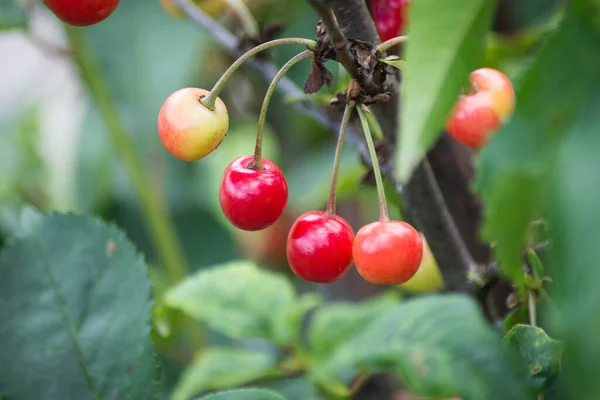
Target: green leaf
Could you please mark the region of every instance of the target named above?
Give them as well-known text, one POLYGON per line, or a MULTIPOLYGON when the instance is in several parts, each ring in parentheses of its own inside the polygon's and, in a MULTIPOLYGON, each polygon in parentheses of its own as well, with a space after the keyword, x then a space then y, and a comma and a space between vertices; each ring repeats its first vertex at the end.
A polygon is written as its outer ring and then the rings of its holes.
POLYGON ((275 368, 277 361, 275 354, 260 351, 256 351, 233 348, 220 348, 216 347, 203 350, 185 370, 180 381, 175 388, 171 400, 187 400, 196 394, 210 390, 215 390, 242 385, 251 381, 277 373, 275 368))
POLYGON ((398 303, 399 297, 397 293, 390 292, 383 295, 365 302, 357 303, 334 303, 328 304, 317 310, 312 318, 308 333, 308 340, 313 352, 320 357, 326 356, 347 340, 365 327, 369 325, 372 320, 394 307, 398 303))
POLYGON ((102 399, 115 398, 149 399, 154 397, 157 373, 152 347, 149 342, 150 298, 150 284, 145 264, 134 248, 120 231, 97 220, 81 216, 52 214, 43 217, 23 235, 13 240, 0 255, 0 333, 0 363, 3 367, 0 376, 0 393, 10 398, 21 399, 102 399))
POLYGON ((249 388, 250 389, 245 389, 225 391, 214 394, 204 397, 198 400, 285 400, 285 398, 273 391, 263 389, 259 389, 249 388))
POLYGON ((410 65, 403 77, 400 122, 397 141, 399 145, 396 157, 396 165, 400 181, 404 183, 410 179, 413 170, 441 133, 448 115, 455 104, 462 87, 468 80, 469 73, 478 67, 484 56, 486 34, 489 28, 494 2, 487 0, 421 0, 410 5, 408 18, 411 22, 408 27, 408 40, 406 46, 406 62, 410 65))
POLYGON ((477 186, 485 205, 485 224, 482 232, 485 239, 496 243, 494 252, 503 268, 503 273, 519 284, 523 279, 521 255, 524 247, 529 223, 540 214, 544 204, 550 168, 556 164, 556 152, 571 123, 589 96, 597 79, 597 73, 600 68, 600 43, 583 1, 570 3, 559 31, 549 38, 535 59, 529 71, 523 76, 517 92, 516 112, 510 122, 493 136, 491 141, 478 158, 478 173, 477 186))
POLYGON ((260 337, 272 340, 277 337, 276 326, 296 300, 294 289, 289 281, 278 274, 261 269, 254 263, 247 261, 236 261, 201 271, 189 277, 166 293, 165 301, 169 306, 180 309, 200 321, 207 323, 212 329, 232 338, 249 337, 260 337))
POLYGON ((508 313, 503 322, 504 332, 508 333, 515 325, 524 323, 528 316, 528 307, 525 305, 519 305, 517 308, 508 313))
POLYGON ((0 31, 15 29, 26 28, 28 21, 28 15, 23 0, 0 0, 0 31))
POLYGON ((600 232, 597 228, 600 224, 600 214, 597 209, 600 196, 600 176, 597 172, 600 168, 600 137, 597 130, 600 125, 600 83, 597 79, 590 88, 591 95, 582 105, 579 116, 569 131, 551 170, 550 200, 548 207, 548 219, 553 236, 545 267, 555 283, 549 284, 550 295, 559 313, 554 322, 566 344, 563 372, 568 390, 564 398, 592 400, 600 397, 600 381, 596 372, 600 361, 600 348, 598 340, 600 336, 600 293, 598 286, 600 271, 597 267, 600 256, 600 232))
POLYGON ((291 343, 299 341, 303 320, 307 312, 321 304, 324 300, 317 293, 305 293, 296 300, 285 312, 282 320, 275 325, 276 331, 276 338, 278 343, 291 343))
POLYGON ((543 265, 540 259, 534 250, 530 250, 527 255, 528 259, 528 263, 532 271, 533 275, 536 279, 540 279, 544 277, 545 276, 544 271, 543 265))
POLYGON ((381 59, 377 60, 379 61, 392 66, 402 71, 404 71, 406 67, 406 61, 399 59, 381 59))
POLYGON ((321 381, 329 382, 339 377, 339 373, 346 368, 355 367, 367 373, 382 371, 395 371, 409 390, 416 395, 440 397, 460 396, 463 400, 484 399, 531 399, 532 393, 525 368, 510 350, 501 344, 500 338, 483 318, 478 306, 471 298, 461 295, 433 295, 410 300, 387 311, 335 351, 329 360, 314 372, 313 377, 321 381))
POLYGON ((510 346, 516 349, 526 361, 536 389, 540 392, 549 387, 557 378, 561 368, 561 359, 563 352, 563 344, 556 340, 552 339, 545 333, 543 329, 526 325, 515 325, 508 333, 503 340, 510 346))

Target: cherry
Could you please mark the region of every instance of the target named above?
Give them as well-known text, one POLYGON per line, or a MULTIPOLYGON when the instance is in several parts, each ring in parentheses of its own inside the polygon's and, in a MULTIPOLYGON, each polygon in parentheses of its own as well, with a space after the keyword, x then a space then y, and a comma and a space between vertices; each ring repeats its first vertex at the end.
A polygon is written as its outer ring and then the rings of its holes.
POLYGON ((352 260, 352 245, 354 238, 354 233, 348 222, 338 216, 329 216, 323 211, 311 211, 300 216, 293 225, 288 236, 287 245, 287 256, 291 268, 298 277, 306 281, 318 283, 328 283, 338 280, 346 274, 350 267, 352 260))
POLYGON ((417 272, 423 256, 423 242, 419 232, 406 222, 385 220, 381 220, 369 224, 361 228, 356 235, 353 246, 352 253, 357 270, 364 279, 372 283, 398 285, 406 282, 417 272))
POLYGON ((501 127, 514 111, 515 105, 515 94, 510 80, 503 74, 495 69, 487 68, 482 68, 470 73, 470 82, 474 93, 460 96, 456 105, 449 117, 446 126, 446 130, 456 140, 464 145, 476 150, 484 146, 496 130, 501 127))
POLYGON ((397 36, 402 35, 407 21, 407 9, 410 3, 410 0, 372 0, 371 5, 372 15, 381 40, 382 41, 386 41, 397 36))
POLYGON ((229 127, 229 119, 226 106, 220 98, 216 99, 214 112, 200 102, 201 98, 210 92, 203 89, 195 88, 184 88, 175 92, 168 97, 162 106, 158 118, 158 131, 161 142, 167 151, 174 156, 185 161, 193 161, 203 158, 217 148, 223 139, 229 127))
POLYGON ((274 223, 282 214, 286 206, 288 195, 288 187, 282 171, 271 161, 262 157, 262 169, 254 169, 254 156, 242 156, 231 162, 224 171, 220 189, 220 202, 222 210, 229 221, 238 228, 249 231, 255 231, 265 229, 274 223))
POLYGON ((437 292, 443 289, 444 285, 443 278, 433 254, 422 234, 423 242, 423 255, 421 263, 415 275, 405 283, 398 286, 409 293, 420 293, 437 292))
POLYGON ((107 18, 116 9, 121 0, 43 0, 47 7, 60 19, 69 24, 76 26, 87 26, 95 24, 107 18))

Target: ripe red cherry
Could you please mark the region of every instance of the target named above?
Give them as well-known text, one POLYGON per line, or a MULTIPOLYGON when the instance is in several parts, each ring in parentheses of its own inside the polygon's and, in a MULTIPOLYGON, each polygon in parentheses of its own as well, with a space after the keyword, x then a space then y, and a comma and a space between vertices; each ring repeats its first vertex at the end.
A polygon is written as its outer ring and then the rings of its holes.
POLYGON ((474 92, 460 97, 446 124, 446 129, 451 136, 464 145, 476 150, 484 146, 489 140, 491 136, 514 112, 515 104, 515 95, 511 81, 503 74, 495 69, 487 68, 482 68, 470 73, 470 82, 474 92))
POLYGON ((236 159, 229 164, 223 174, 220 190, 220 202, 222 210, 229 221, 238 228, 249 231, 255 231, 264 229, 273 224, 282 214, 286 206, 288 195, 288 187, 282 171, 272 161, 262 158, 263 169, 253 169, 252 165, 254 160, 253 156, 244 156, 236 159))
POLYGON ((105 19, 116 9, 119 4, 120 0, 43 0, 47 7, 60 19, 69 24, 76 26, 87 26, 95 24, 105 19))
POLYGON ((354 237, 354 233, 348 222, 338 216, 327 216, 323 211, 312 211, 304 214, 298 218, 292 227, 288 236, 287 247, 287 257, 291 268, 298 277, 306 281, 318 283, 329 283, 337 280, 344 276, 349 269, 352 261, 352 245, 354 237))
POLYGON ((354 241, 352 252, 356 268, 362 277, 371 283, 397 285, 406 282, 417 272, 423 256, 423 242, 419 232, 408 223, 399 221, 377 221, 362 227, 358 232, 354 241))
POLYGON ((410 2, 409 0, 372 0, 371 5, 372 15, 381 40, 382 42, 403 34, 407 19, 407 13, 410 2))

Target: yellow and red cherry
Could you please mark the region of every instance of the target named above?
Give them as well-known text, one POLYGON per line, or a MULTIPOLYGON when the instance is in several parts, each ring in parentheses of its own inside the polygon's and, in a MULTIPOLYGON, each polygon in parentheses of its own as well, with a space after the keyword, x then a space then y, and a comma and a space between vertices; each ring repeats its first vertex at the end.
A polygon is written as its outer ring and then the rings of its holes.
POLYGON ((210 92, 199 88, 183 88, 170 95, 161 107, 158 118, 158 134, 163 145, 170 154, 179 159, 186 161, 193 161, 201 159, 217 148, 225 136, 229 126, 229 119, 226 106, 220 98, 216 99, 213 111, 199 101, 210 92))
POLYGON ((254 156, 244 156, 236 159, 229 164, 225 170, 222 178, 220 190, 220 202, 223 213, 230 222, 239 229, 250 231, 256 231, 264 229, 275 223, 283 213, 287 202, 288 194, 287 183, 283 174, 277 165, 268 159, 262 158, 262 168, 254 167, 254 156))
POLYGON ((473 89, 472 93, 460 96, 458 101, 448 119, 446 125, 446 129, 453 138, 464 145, 476 150, 484 146, 489 140, 493 133, 499 129, 513 113, 515 108, 515 94, 511 81, 502 73, 492 68, 482 68, 471 72, 470 77, 470 83, 473 89))
POLYGON ((398 285, 406 282, 415 275, 421 263, 423 255, 423 242, 419 232, 408 223, 400 221, 381 220, 362 227, 357 233, 353 245, 352 254, 356 268, 361 276, 369 282, 376 284, 398 285))
POLYGON ((350 268, 352 260, 352 246, 354 238, 354 233, 348 222, 339 216, 330 216, 321 211, 311 211, 300 216, 293 225, 288 236, 287 245, 287 253, 288 261, 293 272, 300 278, 308 282, 321 283, 331 283, 343 277, 350 268))
POLYGON ((61 20, 71 25, 78 26, 87 26, 95 24, 105 19, 113 13, 119 4, 121 0, 43 0, 47 7, 61 20))

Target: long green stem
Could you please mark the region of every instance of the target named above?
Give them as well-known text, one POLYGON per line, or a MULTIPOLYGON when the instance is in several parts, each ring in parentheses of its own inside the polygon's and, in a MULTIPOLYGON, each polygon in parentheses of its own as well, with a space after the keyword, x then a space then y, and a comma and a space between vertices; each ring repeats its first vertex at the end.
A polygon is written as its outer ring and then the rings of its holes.
POLYGON ((338 176, 339 167, 344 140, 348 125, 354 108, 354 104, 346 106, 342 119, 339 132, 338 139, 335 152, 331 184, 329 197, 325 213, 326 216, 335 217, 336 211, 336 192, 338 176))
POLYGON ((236 15, 240 20, 243 26, 245 33, 251 37, 256 38, 260 36, 260 33, 258 25, 251 12, 243 0, 226 0, 230 7, 236 15))
POLYGON ((173 224, 168 215, 165 205, 139 157, 136 152, 135 147, 126 128, 119 116, 118 111, 103 80, 101 72, 95 63, 83 36, 79 28, 67 27, 68 36, 80 73, 99 109, 106 123, 112 143, 119 156, 123 161, 128 171, 135 190, 139 199, 142 211, 149 229, 151 238, 172 283, 179 281, 187 275, 187 263, 173 224))
POLYGON ((365 112, 365 116, 366 116, 370 126, 372 130, 372 133, 375 138, 379 140, 383 140, 384 138, 383 131, 380 124, 376 117, 371 111, 369 107, 365 105, 361 105, 361 106, 365 112))
POLYGON ((279 82, 292 67, 300 61, 311 57, 313 53, 309 50, 306 50, 290 59, 278 72, 273 79, 268 88, 264 98, 259 117, 256 139, 256 143, 254 155, 254 159, 252 167, 256 169, 263 169, 262 160, 262 142, 264 126, 266 121, 266 117, 270 101, 274 93, 279 82))
POLYGON ((384 187, 380 169, 377 155, 373 141, 368 119, 360 106, 357 109, 365 135, 366 140, 372 164, 375 177, 378 195, 380 214, 380 221, 389 221, 390 219, 386 199, 384 187))
POLYGON ((391 48, 407 41, 409 37, 405 36, 399 36, 390 39, 378 45, 377 48, 380 52, 385 52, 391 48))
POLYGON ((208 95, 201 99, 201 103, 211 110, 214 110, 214 105, 221 91, 227 82, 231 77, 243 63, 262 51, 281 45, 290 44, 298 44, 307 46, 310 49, 315 49, 317 43, 313 40, 301 38, 283 38, 266 42, 251 49, 237 59, 227 70, 216 83, 208 95))

